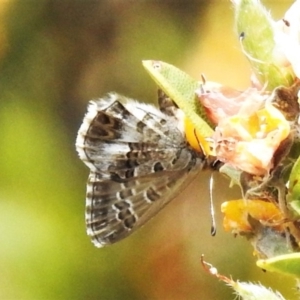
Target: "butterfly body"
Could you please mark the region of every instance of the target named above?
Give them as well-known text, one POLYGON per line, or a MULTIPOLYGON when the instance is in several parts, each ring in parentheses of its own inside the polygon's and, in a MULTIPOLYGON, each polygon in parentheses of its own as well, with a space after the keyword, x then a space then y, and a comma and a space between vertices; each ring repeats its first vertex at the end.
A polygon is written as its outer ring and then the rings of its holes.
POLYGON ((185 138, 180 110, 165 102, 160 102, 162 112, 152 105, 144 104, 126 98, 112 92, 105 97, 98 100, 91 101, 87 113, 79 130, 76 142, 76 147, 80 157, 90 170, 87 186, 86 209, 86 220, 87 232, 96 246, 100 247, 114 243, 124 238, 140 227, 159 211, 183 189, 183 185, 190 182, 192 177, 208 165, 204 153, 193 150, 185 138))

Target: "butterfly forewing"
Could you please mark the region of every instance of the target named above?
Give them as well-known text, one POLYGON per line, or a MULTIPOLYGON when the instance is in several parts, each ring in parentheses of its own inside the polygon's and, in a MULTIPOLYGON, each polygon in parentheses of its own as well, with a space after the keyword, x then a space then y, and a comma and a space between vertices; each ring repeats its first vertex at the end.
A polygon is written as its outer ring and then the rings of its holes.
POLYGON ((119 241, 140 227, 181 191, 184 183, 191 182, 187 178, 201 170, 205 162, 203 156, 190 148, 178 126, 179 121, 175 115, 164 114, 153 106, 139 103, 116 94, 109 94, 107 97, 91 102, 87 113, 79 130, 76 145, 80 157, 87 165, 91 171, 88 181, 87 189, 86 218, 87 232, 92 238, 93 243, 99 247, 119 241))

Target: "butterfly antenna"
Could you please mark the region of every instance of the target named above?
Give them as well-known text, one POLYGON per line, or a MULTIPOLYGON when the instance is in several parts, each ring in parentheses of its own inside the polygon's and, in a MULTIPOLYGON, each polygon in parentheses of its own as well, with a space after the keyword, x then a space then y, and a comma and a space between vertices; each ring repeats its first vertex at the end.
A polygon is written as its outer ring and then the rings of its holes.
POLYGON ((213 193, 214 179, 213 174, 211 174, 209 184, 210 203, 210 207, 211 221, 211 235, 214 236, 216 235, 216 231, 217 229, 216 227, 215 212, 213 198, 213 193))
MULTIPOLYGON (((211 235, 214 236, 216 235, 216 229, 215 212, 213 200, 213 189, 214 183, 213 172, 210 177, 209 186, 209 191, 210 205, 211 223, 211 235)), ((202 149, 201 143, 200 142, 196 133, 196 129, 194 129, 194 134, 201 149, 202 149)))

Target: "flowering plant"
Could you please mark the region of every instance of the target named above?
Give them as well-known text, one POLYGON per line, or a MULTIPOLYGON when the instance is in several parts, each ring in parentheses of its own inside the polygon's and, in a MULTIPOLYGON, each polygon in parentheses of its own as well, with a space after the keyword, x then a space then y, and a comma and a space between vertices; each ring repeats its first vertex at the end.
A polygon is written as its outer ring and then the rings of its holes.
MULTIPOLYGON (((235 18, 236 29, 243 52, 250 63, 253 74, 251 78, 251 85, 247 90, 240 92, 217 83, 206 81, 203 76, 201 82, 196 81, 180 70, 166 63, 154 61, 143 61, 145 68, 163 91, 174 100, 194 127, 186 132, 187 138, 194 136, 206 156, 211 156, 224 164, 219 171, 225 174, 236 184, 240 186, 242 193, 242 199, 229 201, 223 204, 221 209, 224 214, 224 229, 246 236, 251 242, 258 258, 257 265, 265 270, 280 272, 300 278, 300 163, 299 130, 300 50, 300 0, 295 1, 282 20, 275 22, 258 0, 234 0, 235 18)), ((261 286, 251 285, 250 297, 237 291, 245 299, 260 299, 256 290, 261 286)), ((284 299, 278 293, 266 299, 284 299)), ((225 278, 219 275, 219 279, 225 278)))

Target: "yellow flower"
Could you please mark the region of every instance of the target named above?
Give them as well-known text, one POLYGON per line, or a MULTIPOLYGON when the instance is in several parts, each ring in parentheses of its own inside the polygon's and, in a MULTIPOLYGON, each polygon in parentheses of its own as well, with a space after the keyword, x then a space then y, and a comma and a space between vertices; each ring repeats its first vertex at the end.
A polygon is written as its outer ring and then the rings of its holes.
POLYGON ((260 200, 233 200, 222 203, 221 210, 224 215, 223 226, 226 231, 231 231, 234 233, 248 232, 252 232, 252 228, 248 221, 249 216, 256 220, 264 223, 271 226, 276 225, 277 229, 281 229, 282 225, 283 215, 277 207, 272 203, 260 200))
POLYGON ((274 165, 274 155, 277 149, 283 140, 287 138, 290 132, 290 125, 281 112, 270 103, 266 102, 265 107, 261 109, 252 111, 251 107, 241 109, 239 113, 230 117, 225 118, 220 121, 217 127, 213 138, 215 143, 215 154, 219 160, 230 165, 235 168, 249 173, 255 175, 267 175, 274 165))

